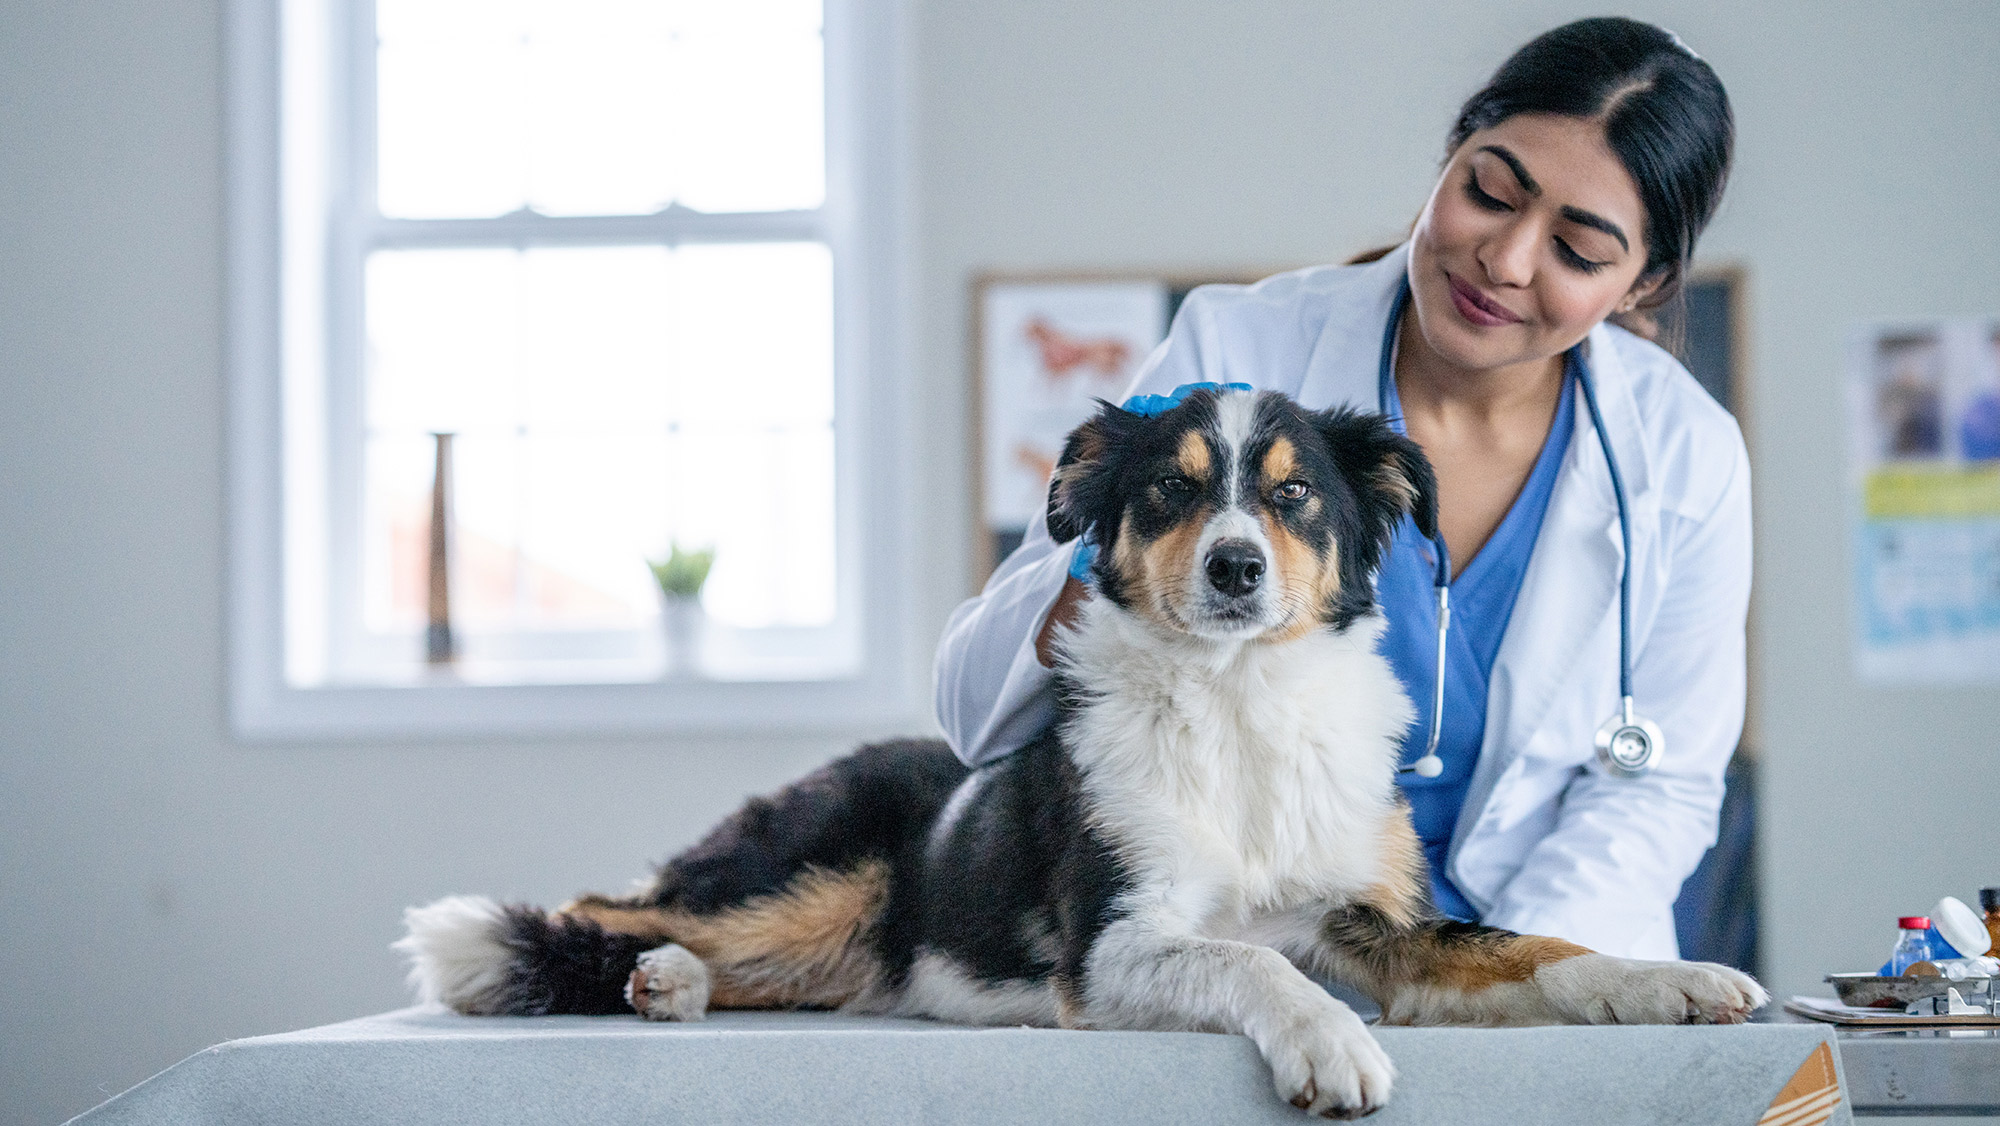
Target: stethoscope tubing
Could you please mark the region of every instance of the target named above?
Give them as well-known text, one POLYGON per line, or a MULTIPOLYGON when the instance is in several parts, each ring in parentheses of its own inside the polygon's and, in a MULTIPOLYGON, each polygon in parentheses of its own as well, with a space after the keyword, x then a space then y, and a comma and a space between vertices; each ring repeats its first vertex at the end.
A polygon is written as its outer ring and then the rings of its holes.
MULTIPOLYGON (((1613 773, 1632 778, 1650 769, 1663 741, 1656 726, 1635 716, 1633 701, 1630 640, 1633 553, 1629 509, 1623 479, 1597 399, 1587 357, 1579 344, 1568 354, 1606 464, 1615 497, 1622 551, 1619 587, 1619 678, 1620 712, 1597 734, 1598 757, 1613 773), (1606 751, 1626 732, 1635 732, 1645 739, 1646 754, 1633 766, 1606 751)), ((1431 723, 1425 753, 1418 761, 1399 770, 1436 778, 1443 770, 1436 752, 1441 740, 1444 705, 1451 570, 1448 548, 1441 531, 1430 537, 1435 561, 1434 576, 1438 615, 1436 672, 1431 723)), ((1405 281, 1392 305, 1382 343, 1378 384, 1378 411, 1387 417, 1394 390, 1394 354, 1397 332, 1411 296, 1405 281)), ((1399 416, 1392 421, 1406 425, 1399 416)))
POLYGON ((1620 698, 1628 703, 1633 695, 1631 681, 1630 639, 1632 544, 1627 497, 1621 473, 1601 414, 1587 362, 1579 354, 1576 369, 1585 404, 1605 459, 1615 498, 1623 552, 1620 583, 1620 698))

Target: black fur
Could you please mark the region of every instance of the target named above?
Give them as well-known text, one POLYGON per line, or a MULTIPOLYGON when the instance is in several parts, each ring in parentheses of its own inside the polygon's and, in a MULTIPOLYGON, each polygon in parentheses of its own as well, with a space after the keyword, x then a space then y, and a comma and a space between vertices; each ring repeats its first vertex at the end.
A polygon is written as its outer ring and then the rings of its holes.
POLYGON ((985 981, 1042 980, 1055 973, 1075 978, 1092 939, 1105 922, 1109 902, 1125 884, 1125 875, 1087 823, 1079 777, 1053 730, 1019 752, 983 768, 976 777, 977 790, 936 833, 927 858, 923 891, 923 940, 985 981))
POLYGON ((506 908, 501 943, 512 952, 506 984, 494 1012, 514 1015, 578 1014, 601 1015, 631 1012, 622 992, 639 955, 658 943, 641 937, 608 932, 594 923, 546 913, 536 908, 514 906, 506 908))
MULTIPOLYGON (((1299 476, 1322 501, 1316 506, 1289 505, 1268 496, 1263 502, 1305 539, 1338 545, 1341 583, 1332 605, 1322 608, 1326 624, 1340 630, 1374 607, 1372 579, 1398 523, 1408 514, 1427 538, 1436 535, 1436 479, 1419 446, 1396 432, 1380 414, 1341 407, 1310 413, 1281 395, 1260 395, 1250 438, 1241 451, 1241 468, 1251 475, 1276 440, 1289 436, 1300 463, 1299 476)), ((1123 577, 1112 564, 1112 551, 1127 529, 1144 543, 1182 523, 1194 506, 1228 504, 1220 494, 1225 474, 1214 473, 1197 487, 1169 487, 1182 477, 1177 458, 1185 434, 1212 428, 1218 416, 1215 393, 1200 390, 1152 421, 1100 401, 1099 413, 1071 434, 1051 482, 1047 520, 1052 539, 1062 544, 1088 531, 1100 549, 1092 574, 1100 595, 1130 607, 1123 577)), ((1227 455, 1210 440, 1212 459, 1227 455)))
POLYGON ((928 830, 968 771, 941 740, 900 740, 864 747, 766 798, 753 798, 700 842, 662 867, 652 888, 636 902, 707 914, 779 891, 807 865, 843 872, 866 860, 886 861, 890 875, 889 903, 870 940, 892 980, 907 970, 923 931, 921 881, 928 830))
POLYGON ((754 798, 710 832, 706 838, 661 868, 653 886, 638 902, 706 914, 779 890, 806 864, 841 872, 868 858, 895 863, 906 859, 968 771, 941 741, 899 740, 865 747, 795 782, 774 796, 754 798))
MULTIPOLYGON (((808 864, 842 872, 865 860, 885 861, 890 871, 889 903, 867 938, 889 982, 899 983, 922 947, 947 954, 972 974, 991 983, 1041 979, 1065 970, 1073 975, 1123 880, 1108 852, 1085 825, 1079 781, 1053 730, 1022 751, 970 773, 941 741, 907 740, 868 746, 767 798, 753 799, 698 844, 663 866, 652 889, 628 902, 710 914, 780 890, 808 864), (971 799, 952 809, 949 824, 938 820, 961 783, 974 787, 971 799)), ((641 941, 621 959, 608 944, 602 971, 588 961, 541 959, 548 969, 599 974, 593 987, 573 989, 578 995, 618 995, 638 953, 658 943, 641 941)), ((595 924, 575 923, 577 943, 595 924)))

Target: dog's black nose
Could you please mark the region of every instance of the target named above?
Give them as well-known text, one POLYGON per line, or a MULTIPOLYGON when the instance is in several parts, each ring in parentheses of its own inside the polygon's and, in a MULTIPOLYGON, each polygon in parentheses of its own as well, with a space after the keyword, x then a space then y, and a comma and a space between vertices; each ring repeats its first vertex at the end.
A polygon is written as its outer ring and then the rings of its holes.
POLYGON ((1206 558, 1205 571, 1208 579, 1214 588, 1225 595, 1240 596, 1253 592, 1261 581, 1266 565, 1263 553, 1256 545, 1244 540, 1220 540, 1212 547, 1206 558))

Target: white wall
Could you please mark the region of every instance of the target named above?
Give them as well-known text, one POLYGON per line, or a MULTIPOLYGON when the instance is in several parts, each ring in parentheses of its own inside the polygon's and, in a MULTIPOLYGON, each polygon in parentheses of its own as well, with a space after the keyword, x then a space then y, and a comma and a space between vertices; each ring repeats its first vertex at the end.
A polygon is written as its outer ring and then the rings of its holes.
MULTIPOLYGON (((400 1003, 399 967, 387 952, 401 906, 449 890, 478 890, 543 900, 621 883, 733 805, 827 757, 856 733, 776 740, 566 740, 408 745, 242 746, 226 735, 223 688, 220 29, 217 0, 0 5, 0 661, 0 1122, 55 1122, 211 1041, 350 1016, 400 1003)), ((1768 933, 1776 987, 1799 991, 1825 969, 1868 965, 1886 946, 1891 915, 2000 878, 1991 781, 1935 784, 1948 771, 1991 767, 2000 692, 1867 690, 1849 674, 1838 399, 1841 334, 1856 317, 2000 309, 2000 24, 1986 0, 1947 4, 1652 4, 1633 12, 1671 25, 1712 59, 1730 86, 1742 123, 1740 174, 1705 250, 1751 268, 1766 752, 1768 933), (1957 839, 1901 827, 1921 818, 1967 820, 1957 839)), ((917 419, 918 466, 964 464, 967 282, 981 268, 1279 266, 1333 258, 1394 236, 1421 205, 1453 106, 1515 43, 1585 8, 1450 1, 1403 13, 1375 3, 920 0, 915 18, 917 419)), ((909 519, 924 533, 917 619, 930 635, 968 582, 965 475, 925 476, 909 519)))

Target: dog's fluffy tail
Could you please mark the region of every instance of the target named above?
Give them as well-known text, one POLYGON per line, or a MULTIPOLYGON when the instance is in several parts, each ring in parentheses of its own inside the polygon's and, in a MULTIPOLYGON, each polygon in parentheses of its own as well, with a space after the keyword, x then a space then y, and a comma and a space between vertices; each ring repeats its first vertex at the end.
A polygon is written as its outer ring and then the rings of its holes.
POLYGON ((440 1003, 467 1015, 610 1014, 631 1011, 623 993, 640 953, 660 944, 659 940, 609 932, 593 922, 519 905, 504 905, 480 896, 453 896, 404 911, 407 934, 392 946, 411 960, 409 979, 423 1003, 440 1003))

